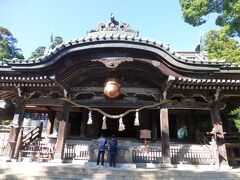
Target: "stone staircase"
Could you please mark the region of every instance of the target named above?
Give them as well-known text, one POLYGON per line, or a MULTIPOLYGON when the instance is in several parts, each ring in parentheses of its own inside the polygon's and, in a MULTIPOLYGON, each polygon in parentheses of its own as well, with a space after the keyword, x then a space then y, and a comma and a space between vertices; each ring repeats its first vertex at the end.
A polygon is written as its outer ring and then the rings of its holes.
POLYGON ((205 179, 214 180, 221 180, 226 179, 231 180, 240 179, 240 169, 233 169, 223 170, 206 167, 205 168, 201 167, 201 168, 184 166, 175 168, 155 168, 151 169, 147 168, 115 168, 103 167, 99 168, 95 166, 91 165, 86 166, 77 164, 61 163, 37 163, 17 162, 13 162, 9 163, 1 162, 0 169, 0 179, 9 180, 142 180, 184 180, 188 179, 201 180, 205 179))

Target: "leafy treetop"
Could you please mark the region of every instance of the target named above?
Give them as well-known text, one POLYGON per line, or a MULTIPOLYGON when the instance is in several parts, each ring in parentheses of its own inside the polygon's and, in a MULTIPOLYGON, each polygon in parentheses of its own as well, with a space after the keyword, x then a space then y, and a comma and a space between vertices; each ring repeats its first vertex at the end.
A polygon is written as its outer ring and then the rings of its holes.
POLYGON ((184 21, 194 26, 198 26, 205 23, 207 21, 206 18, 207 15, 213 13, 217 13, 218 15, 215 21, 216 25, 223 27, 224 32, 228 35, 232 37, 236 37, 236 36, 240 37, 240 1, 238 0, 179 0, 182 9, 184 21))
POLYGON ((235 63, 240 63, 240 46, 239 46, 237 41, 236 40, 225 35, 226 34, 222 31, 210 30, 205 36, 204 40, 203 49, 207 51, 208 53, 208 58, 211 59, 226 60, 226 62, 230 63, 237 62, 235 63))
POLYGON ((13 37, 12 33, 6 28, 1 26, 0 27, 0 59, 6 58, 7 59, 17 58, 20 59, 24 59, 24 57, 21 52, 21 49, 20 49, 16 47, 17 39, 13 37))
MULTIPOLYGON (((34 52, 32 52, 31 56, 29 57, 30 61, 31 59, 35 59, 44 55, 44 54, 47 49, 45 46, 39 46, 41 47, 36 48, 34 52)), ((59 36, 56 36, 53 41, 51 45, 50 44, 50 48, 52 48, 52 49, 56 47, 58 45, 62 43, 63 43, 63 38, 59 36)))

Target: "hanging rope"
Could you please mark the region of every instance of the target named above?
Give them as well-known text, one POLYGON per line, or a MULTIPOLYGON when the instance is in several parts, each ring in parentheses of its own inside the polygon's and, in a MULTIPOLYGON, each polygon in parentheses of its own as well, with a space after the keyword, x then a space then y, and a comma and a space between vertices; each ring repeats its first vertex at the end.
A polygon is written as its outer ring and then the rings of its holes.
POLYGON ((171 103, 169 102, 174 102, 170 100, 163 100, 159 103, 158 103, 151 105, 144 106, 140 108, 136 109, 130 109, 123 113, 118 115, 111 115, 105 112, 98 108, 92 108, 88 106, 84 105, 81 105, 74 102, 68 98, 60 98, 59 100, 65 101, 70 103, 71 104, 76 106, 77 107, 85 108, 92 111, 97 111, 103 115, 109 118, 114 119, 119 119, 123 117, 128 114, 128 113, 133 112, 139 111, 145 109, 154 108, 161 105, 171 103))

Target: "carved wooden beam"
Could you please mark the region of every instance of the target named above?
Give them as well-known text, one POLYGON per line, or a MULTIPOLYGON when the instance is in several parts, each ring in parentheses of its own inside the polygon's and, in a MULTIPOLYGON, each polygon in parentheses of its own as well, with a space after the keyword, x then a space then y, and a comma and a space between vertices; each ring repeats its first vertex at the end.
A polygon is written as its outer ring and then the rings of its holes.
MULTIPOLYGON (((133 88, 127 87, 122 87, 121 89, 121 93, 123 94, 127 93, 126 94, 130 93, 135 94, 159 94, 161 93, 159 89, 157 88, 143 88, 131 87, 133 88)), ((72 87, 71 90, 72 93, 87 92, 103 92, 103 87, 72 87)))
POLYGON ((169 75, 167 79, 164 83, 162 87, 162 92, 166 91, 167 92, 169 90, 176 78, 173 76, 169 75))
POLYGON ((52 80, 60 87, 61 87, 63 91, 64 97, 67 97, 68 95, 69 90, 70 88, 65 85, 64 85, 57 80, 55 75, 53 75, 49 78, 52 80))
POLYGON ((211 106, 209 103, 199 102, 173 102, 173 103, 165 105, 164 107, 165 107, 169 109, 197 109, 206 110, 210 110, 211 106))
POLYGON ((62 102, 61 101, 57 99, 41 98, 38 98, 34 99, 26 99, 25 101, 26 105, 34 105, 38 106, 36 105, 43 106, 61 106, 62 104, 62 102))

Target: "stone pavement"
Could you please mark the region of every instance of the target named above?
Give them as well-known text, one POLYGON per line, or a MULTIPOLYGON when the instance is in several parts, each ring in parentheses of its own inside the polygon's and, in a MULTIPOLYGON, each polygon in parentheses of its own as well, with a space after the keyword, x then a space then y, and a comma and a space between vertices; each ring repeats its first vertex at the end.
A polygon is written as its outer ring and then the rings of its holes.
POLYGON ((52 162, 48 163, 26 162, 7 162, 1 161, 0 168, 0 179, 11 180, 78 180, 142 180, 184 180, 188 179, 201 180, 221 180, 225 179, 230 180, 235 180, 240 179, 240 168, 233 169, 227 168, 226 169, 222 168, 221 169, 213 166, 203 166, 183 165, 179 165, 175 167, 165 168, 157 168, 149 165, 147 166, 152 168, 140 168, 132 166, 125 166, 118 165, 118 168, 102 167, 98 168, 95 163, 80 164, 66 163, 56 163, 52 162))

